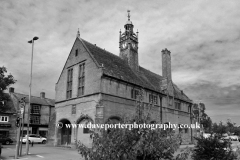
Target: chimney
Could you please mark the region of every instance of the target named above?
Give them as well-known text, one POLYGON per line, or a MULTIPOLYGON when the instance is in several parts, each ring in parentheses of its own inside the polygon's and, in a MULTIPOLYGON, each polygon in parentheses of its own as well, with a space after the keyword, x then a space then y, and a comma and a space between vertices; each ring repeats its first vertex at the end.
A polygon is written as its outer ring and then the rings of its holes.
POLYGON ((14 88, 12 87, 9 88, 9 93, 14 93, 14 88))
POLYGON ((162 76, 165 78, 167 78, 167 82, 170 82, 172 80, 171 71, 171 52, 167 50, 167 48, 163 50, 162 51, 162 76))
POLYGON ((40 94, 40 98, 43 99, 45 98, 45 92, 41 92, 40 94))

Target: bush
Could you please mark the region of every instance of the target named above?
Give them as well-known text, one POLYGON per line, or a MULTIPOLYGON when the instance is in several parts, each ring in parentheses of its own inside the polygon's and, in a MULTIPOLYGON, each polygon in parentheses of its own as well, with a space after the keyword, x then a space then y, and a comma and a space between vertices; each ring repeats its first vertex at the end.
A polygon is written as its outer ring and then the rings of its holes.
POLYGON ((197 139, 197 144, 194 149, 193 152, 192 156, 193 160, 236 160, 237 158, 236 154, 232 151, 231 144, 231 142, 230 141, 226 141, 220 140, 220 138, 216 136, 212 136, 208 138, 200 137, 199 138, 195 137, 196 141, 197 139))
POLYGON ((80 142, 78 142, 78 150, 81 155, 87 160, 147 160, 158 160, 162 158, 167 159, 173 159, 174 152, 178 149, 179 145, 179 137, 168 132, 159 130, 159 129, 154 130, 146 129, 131 129, 133 130, 125 129, 111 129, 110 132, 103 130, 100 132, 93 132, 91 135, 93 141, 92 148, 88 148, 80 142))

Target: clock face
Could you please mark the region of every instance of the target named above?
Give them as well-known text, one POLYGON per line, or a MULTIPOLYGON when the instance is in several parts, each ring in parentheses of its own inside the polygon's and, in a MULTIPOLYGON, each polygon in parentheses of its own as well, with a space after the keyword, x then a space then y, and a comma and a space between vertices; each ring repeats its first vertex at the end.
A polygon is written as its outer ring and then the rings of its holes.
POLYGON ((127 48, 127 43, 125 41, 123 44, 122 42, 122 47, 123 49, 127 48))
POLYGON ((133 50, 134 49, 138 48, 137 47, 135 43, 132 43, 133 50))

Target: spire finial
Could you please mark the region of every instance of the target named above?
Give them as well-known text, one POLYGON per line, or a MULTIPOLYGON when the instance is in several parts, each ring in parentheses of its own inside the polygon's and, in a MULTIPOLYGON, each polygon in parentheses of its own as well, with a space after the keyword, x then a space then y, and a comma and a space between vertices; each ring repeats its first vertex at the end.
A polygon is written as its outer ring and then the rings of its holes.
POLYGON ((128 14, 128 21, 130 21, 130 10, 127 10, 128 14))
POLYGON ((80 38, 80 32, 78 27, 77 37, 80 38))

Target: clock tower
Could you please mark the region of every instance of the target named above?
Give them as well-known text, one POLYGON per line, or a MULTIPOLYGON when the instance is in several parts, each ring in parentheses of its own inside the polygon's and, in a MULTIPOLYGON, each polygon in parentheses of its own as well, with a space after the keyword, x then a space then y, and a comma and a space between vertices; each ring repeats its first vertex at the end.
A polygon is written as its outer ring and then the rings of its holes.
POLYGON ((138 32, 136 32, 137 34, 135 34, 133 30, 134 26, 130 20, 130 10, 128 10, 128 20, 124 26, 125 30, 123 33, 120 30, 119 43, 120 53, 120 57, 127 62, 131 69, 136 72, 139 70, 138 58, 138 32))

